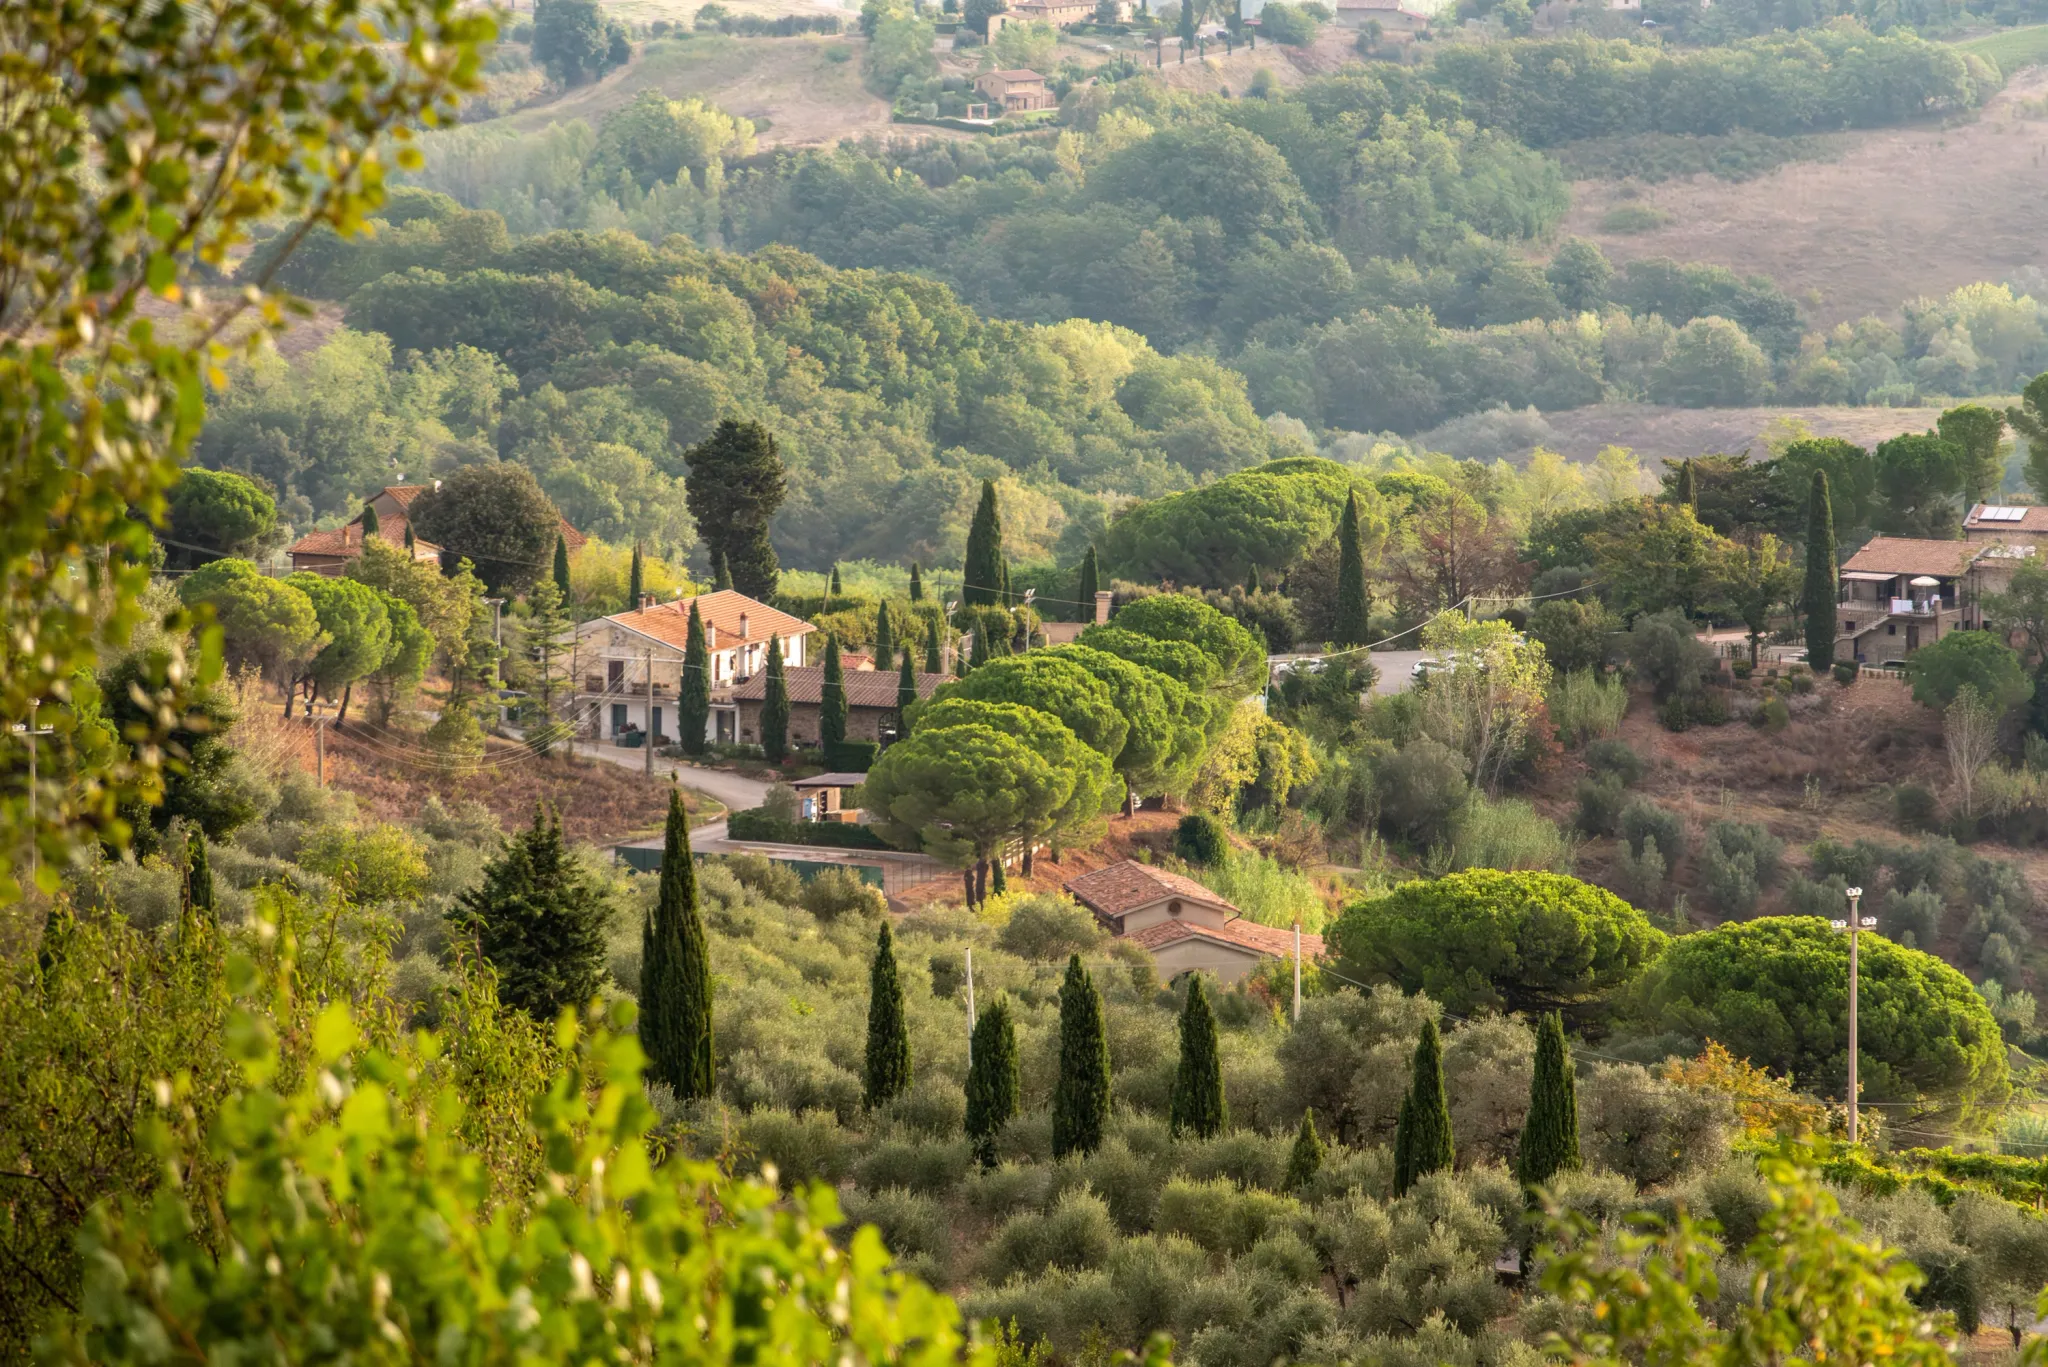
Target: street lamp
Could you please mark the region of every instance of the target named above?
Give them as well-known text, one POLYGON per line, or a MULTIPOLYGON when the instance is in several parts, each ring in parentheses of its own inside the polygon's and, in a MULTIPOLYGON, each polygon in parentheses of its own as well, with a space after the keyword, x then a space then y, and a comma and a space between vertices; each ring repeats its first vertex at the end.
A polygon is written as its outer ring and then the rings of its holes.
POLYGON ((1851 1144, 1858 1143, 1858 1119, 1859 1084, 1858 1079, 1858 1003, 1859 969, 1858 938, 1860 931, 1876 927, 1876 918, 1859 916, 1860 886, 1845 889, 1849 904, 1849 919, 1831 921, 1833 929, 1847 932, 1850 948, 1848 1026, 1848 1073, 1847 1077, 1848 1137, 1851 1144))

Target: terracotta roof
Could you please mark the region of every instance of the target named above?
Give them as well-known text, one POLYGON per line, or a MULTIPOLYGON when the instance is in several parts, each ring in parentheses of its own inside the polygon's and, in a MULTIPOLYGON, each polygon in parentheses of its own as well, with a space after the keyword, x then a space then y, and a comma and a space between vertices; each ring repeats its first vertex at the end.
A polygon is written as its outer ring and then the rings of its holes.
POLYGON ((687 646, 689 610, 695 602, 708 633, 715 630, 718 638, 714 649, 726 649, 740 641, 765 642, 773 635, 785 641, 817 631, 814 625, 730 589, 662 603, 613 615, 606 619, 679 648, 687 646), (740 618, 748 618, 744 633, 740 618))
MULTIPOLYGON (((1170 920, 1154 924, 1126 938, 1151 952, 1185 938, 1199 937, 1245 949, 1267 957, 1290 957, 1293 952, 1293 932, 1239 918, 1228 922, 1219 929, 1179 920, 1170 920)), ((1301 946, 1304 959, 1320 958, 1323 951, 1323 937, 1303 932, 1301 946)))
MULTIPOLYGON (((843 681, 849 707, 892 710, 896 707, 899 676, 895 671, 845 671, 843 681)), ((790 703, 816 705, 822 701, 823 671, 822 667, 795 667, 784 670, 790 703)), ((735 687, 732 695, 735 701, 760 701, 765 699, 766 670, 756 673, 735 687)), ((913 675, 919 698, 928 699, 939 686, 952 680, 950 675, 919 672, 913 675)))
POLYGON ((876 663, 872 655, 859 652, 843 651, 841 658, 843 669, 849 671, 870 671, 875 669, 876 663))
POLYGON ((1985 548, 1978 542, 1891 537, 1875 537, 1843 564, 1843 570, 1950 577, 1959 577, 1985 548))
POLYGON ((1066 891, 1100 915, 1112 919, 1164 897, 1181 896, 1237 912, 1233 904, 1192 879, 1131 860, 1125 860, 1073 878, 1065 886, 1066 891))
MULTIPOLYGON (((422 495, 432 490, 438 485, 399 485, 383 487, 380 492, 389 496, 403 508, 407 509, 422 495)), ((568 551, 575 552, 586 543, 587 537, 558 515, 559 529, 568 551)))
MULTIPOLYGON (((362 543, 361 524, 359 519, 343 527, 310 532, 287 550, 289 555, 323 556, 353 559, 361 555, 362 543)), ((389 527, 381 527, 377 537, 396 548, 403 548, 405 519, 387 519, 389 527)), ((440 546, 415 538, 415 558, 438 557, 440 546)))
POLYGON ((1028 81, 1044 82, 1045 77, 1031 69, 1011 69, 985 73, 986 77, 1013 83, 1028 81))
POLYGON ((2015 530, 2033 534, 2048 534, 2048 506, 2036 505, 1986 504, 1980 503, 1973 506, 1965 517, 1964 525, 1967 530, 1995 533, 2015 530), (2018 507, 2022 514, 2019 518, 1986 518, 1982 516, 1988 507, 2009 510, 2018 507))

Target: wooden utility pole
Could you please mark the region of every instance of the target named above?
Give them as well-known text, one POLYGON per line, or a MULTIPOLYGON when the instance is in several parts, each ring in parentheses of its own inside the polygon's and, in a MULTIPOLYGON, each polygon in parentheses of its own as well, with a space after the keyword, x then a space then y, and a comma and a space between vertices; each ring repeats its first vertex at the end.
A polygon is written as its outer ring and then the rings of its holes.
POLYGON ((1301 965, 1302 945, 1301 920, 1296 918, 1293 928, 1293 990, 1292 1019, 1298 1024, 1302 1007, 1301 965))
POLYGON ((325 788, 325 752, 324 737, 327 718, 317 714, 313 719, 316 732, 316 785, 325 788))
POLYGON ((654 748, 657 732, 654 722, 654 682, 652 670, 652 655, 650 647, 644 654, 646 677, 646 719, 647 727, 645 744, 644 767, 646 775, 651 778, 654 772, 654 748))
POLYGON ((968 1062, 972 1066, 972 1039, 978 1020, 975 1003, 972 955, 972 950, 970 945, 964 949, 965 961, 967 1004, 969 1027, 968 1062))
POLYGON ((39 699, 30 703, 30 718, 24 735, 28 750, 28 790, 29 886, 34 887, 38 865, 38 741, 40 737, 53 734, 55 728, 39 728, 37 724, 40 704, 39 699))

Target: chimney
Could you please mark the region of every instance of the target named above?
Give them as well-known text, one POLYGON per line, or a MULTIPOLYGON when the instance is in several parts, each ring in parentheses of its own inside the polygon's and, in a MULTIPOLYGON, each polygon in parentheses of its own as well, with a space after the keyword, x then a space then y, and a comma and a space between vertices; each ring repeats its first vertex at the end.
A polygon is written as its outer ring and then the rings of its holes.
POLYGON ((748 613, 742 612, 739 618, 739 635, 742 640, 750 639, 750 626, 748 613))
POLYGON ((1095 613, 1094 620, 1095 624, 1106 624, 1110 618, 1112 592, 1099 590, 1094 594, 1095 600, 1094 607, 1095 613))
POLYGON ((640 601, 639 610, 644 611, 652 610, 651 609, 655 601, 655 596, 650 593, 642 593, 640 601))

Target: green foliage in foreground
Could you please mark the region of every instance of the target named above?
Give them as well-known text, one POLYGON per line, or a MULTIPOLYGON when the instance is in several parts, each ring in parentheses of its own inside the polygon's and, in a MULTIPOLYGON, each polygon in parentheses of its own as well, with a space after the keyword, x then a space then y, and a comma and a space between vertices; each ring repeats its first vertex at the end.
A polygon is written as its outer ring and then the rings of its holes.
POLYGON ((709 1164, 674 1162, 655 1172, 645 1141, 656 1115, 637 1085, 642 1058, 624 1005, 586 1035, 565 1014, 556 1041, 571 1056, 531 1113, 552 1179, 518 1201, 494 1206, 485 1170, 460 1140, 463 1105, 450 1088, 423 1081, 418 1063, 441 1047, 429 1034, 410 1052, 365 1047, 346 1006, 329 1006, 314 1026, 311 1065, 287 1088, 264 1016, 250 1007, 270 986, 240 961, 229 969, 243 1003, 227 1025, 247 1085, 201 1133, 181 1083, 164 1087, 144 1128, 146 1146, 173 1171, 197 1162, 226 1163, 233 1173, 215 1210, 197 1210, 182 1185, 164 1182, 150 1198, 124 1197, 92 1216, 81 1238, 87 1278, 78 1313, 59 1317, 39 1357, 44 1363, 161 1363, 165 1344, 202 1346, 206 1356, 301 1362, 345 1355, 364 1362, 621 1359, 650 1355, 675 1363, 822 1362, 849 1355, 876 1362, 954 1364, 965 1346, 959 1314, 950 1301, 897 1271, 872 1228, 838 1250, 826 1233, 841 1217, 828 1187, 780 1198, 772 1185, 729 1178, 709 1164), (211 1224, 231 1235, 240 1256, 224 1259, 198 1231, 211 1224))

